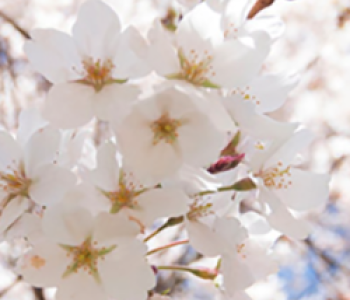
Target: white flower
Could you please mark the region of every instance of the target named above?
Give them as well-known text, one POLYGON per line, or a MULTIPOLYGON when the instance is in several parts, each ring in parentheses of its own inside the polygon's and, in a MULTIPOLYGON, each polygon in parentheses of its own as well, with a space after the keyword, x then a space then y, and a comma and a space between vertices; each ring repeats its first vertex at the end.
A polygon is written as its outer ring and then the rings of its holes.
POLYGON ((231 218, 215 217, 210 224, 196 223, 198 225, 189 227, 190 244, 197 250, 207 256, 221 256, 221 265, 220 270, 223 276, 223 286, 228 294, 233 295, 238 291, 244 290, 257 281, 265 277, 272 272, 276 271, 276 267, 264 248, 255 243, 253 239, 248 237, 248 233, 246 229, 242 227, 237 219, 231 218))
POLYGON ((38 287, 57 287, 56 300, 63 300, 78 299, 93 300, 97 299, 106 300, 112 298, 123 300, 133 299, 138 300, 146 300, 148 290, 155 286, 155 274, 144 258, 146 251, 146 246, 134 238, 139 231, 137 225, 122 216, 113 216, 107 213, 101 213, 95 219, 84 207, 74 206, 57 205, 47 210, 44 215, 42 222, 42 229, 45 235, 40 241, 35 243, 33 249, 28 252, 19 263, 18 269, 28 283, 38 287))
MULTIPOLYGON (((1 205, 0 228, 1 233, 5 230, 27 210, 33 207, 35 203, 44 206, 50 205, 59 201, 68 189, 72 187, 75 183, 75 176, 69 171, 55 164, 55 159, 60 141, 60 136, 59 131, 47 126, 33 133, 29 129, 30 137, 26 139, 26 143, 22 145, 16 141, 13 137, 6 133, 0 131, 0 201, 1 205)), ((20 127, 19 132, 25 132, 20 127)))
POLYGON ((183 214, 187 211, 187 207, 189 200, 185 193, 181 189, 173 187, 161 187, 143 185, 132 172, 120 167, 119 163, 116 158, 116 147, 111 143, 105 143, 98 149, 97 156, 97 168, 93 170, 91 175, 93 183, 96 187, 102 201, 101 203, 105 203, 110 212, 116 214, 124 214, 132 221, 136 222, 140 227, 142 231, 146 227, 151 226, 156 219, 163 217, 175 217, 183 214))
POLYGON ((308 233, 308 227, 300 220, 296 220, 288 209, 288 208, 299 211, 306 211, 323 205, 328 197, 329 189, 328 185, 330 180, 329 175, 323 174, 317 174, 295 168, 292 163, 294 158, 297 153, 311 142, 312 138, 311 134, 306 130, 300 130, 293 135, 284 143, 280 147, 263 150, 254 157, 251 164, 254 175, 259 179, 259 201, 267 205, 269 209, 265 208, 264 211, 271 226, 294 238, 305 238, 308 233))
POLYGON ((149 62, 158 74, 169 79, 182 80, 195 86, 216 88, 221 87, 230 88, 245 85, 256 75, 269 51, 270 39, 267 34, 258 34, 230 40, 225 40, 224 33, 220 27, 220 20, 219 15, 210 9, 205 3, 201 3, 183 17, 173 37, 169 37, 163 28, 159 26, 155 26, 151 31, 149 36, 151 44, 149 52, 149 62))
POLYGON ((143 180, 143 178, 157 183, 161 180, 176 173, 183 163, 200 167, 208 165, 217 159, 220 153, 220 150, 224 147, 225 139, 223 132, 218 131, 208 116, 202 113, 187 94, 174 88, 168 88, 159 92, 152 97, 145 99, 134 106, 132 111, 124 120, 117 130, 117 135, 123 157, 125 164, 143 180))
POLYGON ((25 46, 25 50, 34 68, 55 84, 50 90, 44 108, 44 117, 57 127, 69 129, 84 125, 90 121, 94 115, 103 120, 108 120, 113 117, 121 117, 126 113, 132 101, 137 99, 138 88, 125 84, 120 84, 131 78, 141 76, 145 74, 144 64, 132 49, 136 47, 131 43, 138 43, 132 39, 142 39, 131 29, 121 33, 121 27, 118 17, 113 10, 99 0, 89 0, 84 3, 79 12, 77 20, 73 28, 73 37, 55 30, 41 29, 35 30, 32 35, 33 40, 28 42, 25 46))

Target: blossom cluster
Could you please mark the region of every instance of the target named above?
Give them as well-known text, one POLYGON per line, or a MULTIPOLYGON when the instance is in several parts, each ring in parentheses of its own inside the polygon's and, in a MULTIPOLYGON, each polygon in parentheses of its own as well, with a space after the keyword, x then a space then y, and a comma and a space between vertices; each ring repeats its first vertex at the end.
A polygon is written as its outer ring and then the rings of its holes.
POLYGON ((272 250, 271 232, 285 235, 294 239, 303 239, 309 234, 309 226, 298 214, 323 205, 328 197, 329 175, 311 173, 298 167, 298 154, 312 142, 312 134, 297 123, 278 122, 267 115, 283 105, 289 92, 297 83, 296 77, 264 72, 263 64, 277 38, 283 33, 283 23, 278 17, 262 12, 252 17, 247 17, 253 4, 248 1, 223 0, 181 1, 184 11, 183 16, 171 26, 156 20, 145 38, 136 28, 122 24, 116 12, 100 0, 87 0, 81 7, 70 35, 54 29, 35 29, 24 48, 32 67, 53 84, 41 109, 27 109, 21 113, 16 137, 5 131, 0 131, 0 159, 1 201, 0 230, 2 240, 25 239, 27 246, 15 269, 29 283, 37 287, 57 287, 56 300, 104 299, 129 300, 146 300, 157 283, 157 270, 168 268, 151 264, 147 257, 171 245, 149 250, 149 241, 162 230, 183 223, 188 239, 172 245, 187 243, 204 256, 217 258, 218 263, 213 273, 203 269, 186 268, 182 269, 205 279, 217 280, 219 296, 228 299, 246 299, 245 289, 278 269, 272 250), (106 124, 111 134, 94 152, 94 158, 87 161, 84 151, 89 143, 88 126, 95 122, 106 124), (160 219, 164 224, 150 234, 150 227, 160 219))

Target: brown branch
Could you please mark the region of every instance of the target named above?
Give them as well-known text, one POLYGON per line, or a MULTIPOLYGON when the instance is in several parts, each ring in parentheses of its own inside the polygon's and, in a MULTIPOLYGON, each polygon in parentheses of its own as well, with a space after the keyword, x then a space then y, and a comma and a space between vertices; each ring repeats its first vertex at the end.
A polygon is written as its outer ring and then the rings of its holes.
POLYGON ((257 0, 257 1, 250 11, 248 15, 248 19, 251 19, 255 17, 259 12, 268 7, 274 3, 274 0, 257 0))
POLYGON ((35 296, 35 299, 37 300, 46 300, 46 298, 44 294, 44 290, 41 288, 33 287, 32 290, 33 288, 33 292, 35 296))
POLYGON ((8 23, 12 25, 24 38, 29 39, 31 38, 28 32, 23 28, 14 20, 6 14, 4 12, 0 11, 0 17, 8 23))
POLYGON ((0 298, 4 297, 5 295, 21 281, 22 277, 20 276, 18 276, 11 284, 2 290, 0 292, 0 298))

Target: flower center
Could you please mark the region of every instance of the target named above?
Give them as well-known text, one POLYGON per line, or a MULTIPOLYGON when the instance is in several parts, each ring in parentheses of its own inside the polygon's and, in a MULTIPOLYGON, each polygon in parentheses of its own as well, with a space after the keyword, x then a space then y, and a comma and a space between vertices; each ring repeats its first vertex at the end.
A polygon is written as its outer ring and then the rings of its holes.
POLYGON ((200 58, 199 55, 195 49, 192 49, 188 58, 184 55, 181 49, 180 49, 178 54, 182 72, 180 75, 183 79, 188 81, 196 85, 201 85, 205 84, 208 80, 208 76, 215 76, 215 72, 211 71, 213 67, 210 64, 213 58, 207 51, 204 51, 204 55, 200 58))
POLYGON ((84 70, 82 74, 83 78, 77 82, 85 84, 92 86, 96 91, 100 91, 105 85, 113 83, 119 83, 119 81, 113 78, 112 72, 115 66, 112 61, 108 59, 103 61, 99 59, 94 61, 92 58, 87 58, 82 62, 84 70))
POLYGON ((13 166, 8 166, 8 172, 0 172, 0 188, 4 190, 5 192, 9 194, 10 197, 15 197, 20 195, 28 197, 28 189, 31 183, 31 179, 27 178, 25 174, 24 168, 22 166, 15 168, 11 167, 13 166))
POLYGON ((121 170, 119 180, 119 185, 117 190, 112 192, 103 192, 106 197, 110 200, 112 205, 110 213, 115 213, 119 212, 123 208, 127 208, 134 209, 138 208, 138 203, 136 197, 146 190, 141 184, 140 184, 135 181, 132 173, 126 173, 121 170))
POLYGON ((291 177, 290 170, 290 166, 285 167, 284 168, 282 163, 280 162, 279 161, 276 167, 269 168, 260 174, 258 174, 258 177, 262 178, 264 183, 266 187, 278 189, 288 188, 292 183, 289 179, 289 182, 287 177, 291 177))
POLYGON ((91 238, 87 238, 80 246, 73 246, 61 245, 61 247, 67 251, 67 256, 72 258, 72 262, 68 265, 63 277, 65 277, 73 273, 77 273, 79 269, 87 272, 91 275, 95 277, 96 280, 99 280, 97 264, 99 259, 104 259, 106 255, 113 251, 117 246, 112 246, 108 248, 103 247, 98 249, 97 242, 92 243, 91 238))
POLYGON ((155 145, 159 143, 159 142, 163 140, 167 143, 171 144, 175 142, 177 137, 178 137, 177 129, 182 125, 181 121, 177 119, 171 119, 167 113, 162 115, 159 119, 155 121, 151 124, 151 128, 154 134, 153 143, 155 145))

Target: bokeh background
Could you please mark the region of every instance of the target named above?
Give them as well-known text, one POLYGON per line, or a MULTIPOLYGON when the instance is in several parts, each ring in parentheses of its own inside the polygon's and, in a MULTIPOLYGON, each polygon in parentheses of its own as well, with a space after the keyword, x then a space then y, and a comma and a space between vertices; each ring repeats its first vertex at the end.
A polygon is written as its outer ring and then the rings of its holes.
MULTIPOLYGON (((249 291, 254 300, 312 299, 323 300, 350 300, 350 105, 350 0, 276 0, 271 9, 282 17, 286 25, 285 33, 275 44, 264 68, 270 72, 300 73, 300 83, 290 95, 285 107, 272 114, 276 119, 302 122, 316 134, 317 138, 308 152, 305 167, 317 172, 331 173, 332 177, 330 198, 326 207, 307 216, 314 226, 313 234, 305 241, 292 241, 282 237, 275 245, 276 254, 282 263, 280 272, 253 286, 249 291)), ((0 0, 0 126, 12 131, 16 130, 19 114, 22 109, 43 102, 50 83, 30 69, 22 48, 32 29, 38 27, 52 27, 69 32, 82 0, 0 0)), ((52 299, 54 291, 37 289, 27 285, 12 270, 23 246, 20 241, 11 244, 4 243, 0 245, 0 298, 8 300, 52 299)), ((154 19, 166 17, 170 9, 179 9, 171 0, 105 0, 116 9, 126 24, 131 23, 145 33, 154 19)), ((156 291, 167 293, 177 299, 214 299, 215 289, 210 282, 182 274, 162 271, 156 291)), ((152 257, 156 261, 165 262, 203 264, 199 255, 185 245, 152 257)), ((154 244, 160 244, 166 240, 182 238, 181 226, 164 232, 154 244)), ((102 140, 103 124, 98 124, 93 141, 97 144, 102 140)))

